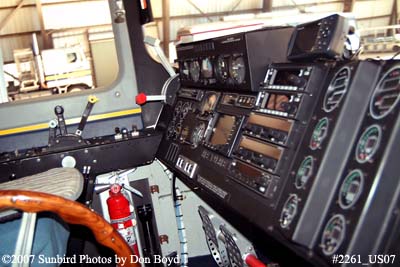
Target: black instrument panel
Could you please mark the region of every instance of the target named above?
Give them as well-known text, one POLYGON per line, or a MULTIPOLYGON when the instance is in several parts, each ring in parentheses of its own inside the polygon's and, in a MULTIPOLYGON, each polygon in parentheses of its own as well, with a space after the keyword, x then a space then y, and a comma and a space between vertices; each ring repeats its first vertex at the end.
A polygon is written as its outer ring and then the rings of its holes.
MULTIPOLYGON (((379 63, 350 61, 330 64, 309 63, 291 63, 271 64, 267 68, 258 93, 182 87, 174 107, 165 109, 160 119, 173 117, 168 128, 166 123, 160 123, 158 128, 181 134, 163 138, 156 156, 170 168, 204 200, 222 213, 228 221, 243 220, 236 227, 245 233, 251 229, 253 240, 258 240, 260 234, 277 241, 290 251, 305 258, 310 265, 330 267, 332 254, 351 251, 350 243, 359 238, 353 231, 357 227, 362 227, 360 211, 366 211, 366 196, 374 193, 371 189, 371 184, 374 171, 369 166, 376 168, 381 164, 375 157, 381 157, 390 138, 390 130, 398 115, 398 66, 389 65, 378 83, 379 63), (369 168, 354 167, 352 162, 369 168), (252 222, 242 228, 243 221, 252 222), (316 252, 310 257, 308 251, 316 252), (355 222, 350 227, 348 221, 355 222)), ((256 244, 261 250, 269 250, 262 241, 256 244)))

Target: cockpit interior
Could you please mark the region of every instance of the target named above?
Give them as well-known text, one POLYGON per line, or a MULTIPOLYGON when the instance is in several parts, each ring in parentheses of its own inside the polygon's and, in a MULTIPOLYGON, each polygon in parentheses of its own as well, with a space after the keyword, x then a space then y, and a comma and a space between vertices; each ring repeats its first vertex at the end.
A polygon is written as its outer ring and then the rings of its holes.
MULTIPOLYGON (((395 46, 388 57, 362 57, 366 46, 359 37, 356 18, 350 13, 334 13, 315 16, 303 12, 296 23, 264 23, 259 20, 233 25, 219 22, 208 28, 183 29, 174 49, 176 58, 173 62, 166 56, 168 45, 149 35, 146 26, 154 20, 152 3, 171 1, 129 0, 103 1, 110 10, 112 27, 106 30, 83 31, 87 47, 56 47, 74 36, 55 31, 52 35, 53 48, 47 45, 42 31, 29 36, 30 49, 14 50, 16 75, 4 64, 0 68, 8 78, 19 81, 18 89, 0 79, 0 172, 0 266, 25 267, 34 266, 154 266, 191 267, 400 266, 400 64, 395 46), (108 40, 111 33, 114 41, 111 46, 108 40), (88 46, 92 52, 86 61, 88 46)), ((56 7, 49 0, 24 3, 41 11, 41 4, 56 7)), ((394 26, 385 30, 395 37, 399 34, 394 26)), ((14 0, 16 10, 25 4, 14 0)), ((7 19, 0 20, 0 33, 7 19)), ((333 1, 348 4, 362 1, 333 1)), ((266 6, 274 1, 261 1, 266 6)))

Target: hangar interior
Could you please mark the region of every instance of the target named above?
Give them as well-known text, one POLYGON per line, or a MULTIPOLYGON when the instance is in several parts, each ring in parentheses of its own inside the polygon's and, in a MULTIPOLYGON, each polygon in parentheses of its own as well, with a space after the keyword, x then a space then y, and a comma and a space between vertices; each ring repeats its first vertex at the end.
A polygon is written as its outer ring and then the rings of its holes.
POLYGON ((183 0, 3 0, 0 7, 0 266, 217 266, 221 267, 288 266, 398 266, 400 261, 400 190, 398 161, 400 148, 400 62, 400 31, 398 0, 283 0, 237 0, 215 1, 183 0))

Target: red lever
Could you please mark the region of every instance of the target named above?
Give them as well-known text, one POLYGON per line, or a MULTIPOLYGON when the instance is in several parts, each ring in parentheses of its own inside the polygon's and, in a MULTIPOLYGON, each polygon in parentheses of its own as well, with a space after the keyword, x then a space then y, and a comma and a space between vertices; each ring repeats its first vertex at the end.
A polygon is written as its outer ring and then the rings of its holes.
POLYGON ((145 104, 147 100, 147 96, 143 93, 141 93, 137 95, 136 98, 136 104, 141 105, 145 104))
POLYGON ((166 98, 165 95, 150 95, 148 96, 143 93, 141 93, 136 96, 136 104, 141 105, 142 105, 148 102, 149 101, 165 101, 166 98))
POLYGON ((256 256, 252 254, 247 254, 245 257, 245 261, 248 266, 251 267, 267 267, 267 265, 266 265, 256 258, 256 256))

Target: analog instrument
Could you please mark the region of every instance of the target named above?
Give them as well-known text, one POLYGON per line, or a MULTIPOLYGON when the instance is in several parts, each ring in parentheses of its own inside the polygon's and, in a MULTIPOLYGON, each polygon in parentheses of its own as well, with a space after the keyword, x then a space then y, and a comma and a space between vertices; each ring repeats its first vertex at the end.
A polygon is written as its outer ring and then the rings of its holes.
POLYGON ((358 199, 361 194, 363 186, 364 181, 364 177, 362 172, 357 169, 352 171, 346 176, 340 188, 338 202, 340 207, 344 209, 348 209, 354 205, 358 199))
POLYGON ((199 81, 200 77, 200 65, 198 61, 196 59, 195 61, 191 61, 190 64, 189 69, 190 77, 193 82, 195 82, 199 81))
POLYGON ((322 250, 325 255, 329 256, 335 253, 342 243, 345 236, 346 224, 344 216, 340 214, 336 214, 328 221, 323 232, 320 246, 322 250))
POLYGON ((297 213, 298 209, 298 205, 299 199, 297 195, 292 193, 286 201, 282 210, 280 218, 280 226, 283 228, 288 228, 291 223, 295 217, 297 213))
POLYGON ((298 189, 303 189, 313 173, 313 163, 314 161, 312 156, 307 156, 302 162, 296 174, 295 181, 295 187, 298 189))
POLYGON ((201 72, 202 78, 211 78, 213 75, 213 66, 211 60, 209 58, 205 58, 202 60, 201 67, 201 72))
POLYGON ((329 121, 327 117, 325 117, 318 121, 318 122, 314 129, 313 133, 311 138, 309 147, 313 150, 315 150, 321 147, 322 143, 325 139, 327 135, 328 131, 329 121))
POLYGON ((246 68, 244 58, 241 56, 234 56, 230 58, 229 71, 230 76, 236 84, 241 84, 244 82, 246 74, 246 68))
POLYGON ((382 131, 380 126, 375 124, 368 127, 362 134, 357 144, 356 151, 356 158, 357 162, 362 163, 368 162, 372 159, 376 152, 379 147, 381 141, 382 131))
POLYGON ((225 82, 228 79, 229 75, 228 59, 226 57, 222 56, 221 56, 217 58, 215 70, 217 79, 221 82, 225 82))
POLYGON ((206 124, 202 121, 200 121, 196 126, 192 133, 191 138, 191 142, 193 147, 196 148, 201 142, 203 138, 206 131, 206 124))

